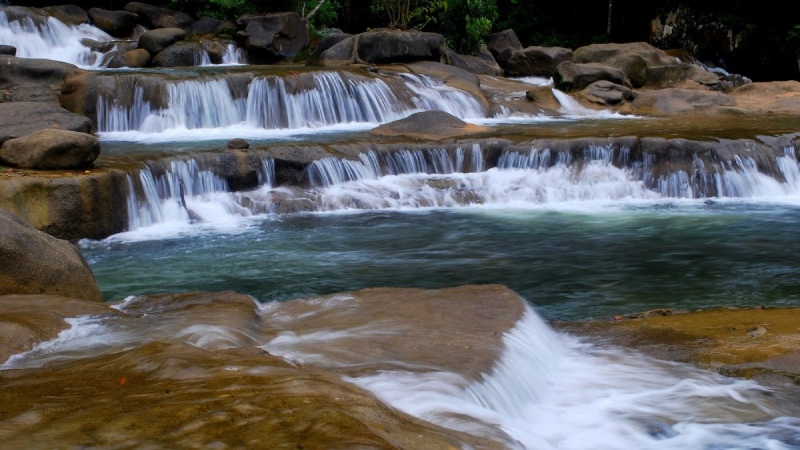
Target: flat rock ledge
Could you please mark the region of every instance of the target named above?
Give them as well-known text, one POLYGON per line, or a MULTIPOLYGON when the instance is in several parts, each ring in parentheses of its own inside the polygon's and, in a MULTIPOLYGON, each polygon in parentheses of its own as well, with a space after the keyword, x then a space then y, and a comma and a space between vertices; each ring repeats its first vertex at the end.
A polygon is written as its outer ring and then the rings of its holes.
POLYGON ((490 130, 485 127, 467 123, 448 113, 441 111, 425 111, 413 114, 406 118, 393 122, 378 126, 371 131, 374 136, 399 137, 428 140, 439 140, 483 133, 490 130))

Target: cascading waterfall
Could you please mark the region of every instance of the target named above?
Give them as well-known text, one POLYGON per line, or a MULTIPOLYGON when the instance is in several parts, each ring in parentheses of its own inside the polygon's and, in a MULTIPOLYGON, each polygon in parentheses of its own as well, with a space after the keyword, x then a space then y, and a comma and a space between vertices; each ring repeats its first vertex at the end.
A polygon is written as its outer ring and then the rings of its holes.
POLYGON ((496 431, 476 426, 476 422, 496 425, 513 440, 503 443, 510 448, 543 449, 573 449, 600 448, 626 450, 633 448, 663 449, 710 448, 793 448, 800 443, 800 420, 788 416, 765 394, 765 389, 750 381, 729 379, 688 366, 657 362, 616 349, 600 349, 554 332, 529 308, 524 318, 504 336, 504 351, 491 373, 484 374, 481 380, 469 383, 458 374, 446 372, 389 371, 348 379, 402 411, 449 428, 497 439, 496 431))
POLYGON ((15 19, 11 19, 6 11, 0 10, 0 44, 14 46, 17 50, 16 57, 47 59, 71 63, 83 68, 96 68, 103 67, 108 61, 104 58, 104 54, 93 50, 83 44, 84 38, 100 42, 107 42, 113 40, 111 36, 97 28, 87 24, 82 24, 76 27, 70 26, 52 17, 36 16, 36 20, 30 16, 34 14, 26 9, 15 19))
POLYGON ((399 119, 418 111, 435 109, 447 111, 462 118, 484 118, 483 106, 470 94, 451 88, 430 77, 406 75, 402 80, 371 78, 337 72, 316 72, 279 77, 275 76, 257 77, 249 81, 245 89, 235 86, 235 82, 225 78, 202 80, 165 81, 162 106, 148 101, 154 94, 148 91, 156 81, 139 79, 137 75, 118 75, 105 91, 97 95, 97 127, 103 139, 142 140, 159 137, 169 140, 171 136, 183 139, 207 139, 211 130, 234 133, 239 137, 262 136, 269 130, 308 130, 352 124, 374 125, 399 119), (132 83, 133 97, 126 101, 118 99, 115 86, 120 83, 132 83))
POLYGON ((311 163, 305 171, 311 188, 276 186, 274 159, 262 157, 257 172, 259 188, 246 192, 230 193, 226 182, 194 160, 169 162, 166 166, 150 165, 128 179, 129 231, 164 224, 189 224, 193 213, 210 226, 220 222, 223 226, 254 215, 298 211, 326 211, 481 206, 485 207, 508 206, 523 208, 548 208, 572 205, 582 209, 620 202, 667 199, 702 198, 706 183, 716 183, 715 195, 724 198, 742 198, 772 196, 783 197, 800 194, 800 172, 793 147, 786 147, 784 156, 776 158, 776 166, 781 170, 784 181, 779 181, 757 171, 754 161, 739 157, 706 171, 701 160, 695 160, 692 178, 683 169, 659 176, 654 175, 656 156, 643 153, 641 161, 632 160, 629 148, 590 145, 580 153, 533 148, 526 152, 506 150, 498 156, 494 167, 488 167, 486 153, 480 143, 452 148, 409 149, 386 152, 367 151, 355 159, 324 158, 311 163), (274 203, 302 202, 304 206, 300 209, 282 208, 274 203), (185 196, 185 204, 180 200, 181 185, 185 196))

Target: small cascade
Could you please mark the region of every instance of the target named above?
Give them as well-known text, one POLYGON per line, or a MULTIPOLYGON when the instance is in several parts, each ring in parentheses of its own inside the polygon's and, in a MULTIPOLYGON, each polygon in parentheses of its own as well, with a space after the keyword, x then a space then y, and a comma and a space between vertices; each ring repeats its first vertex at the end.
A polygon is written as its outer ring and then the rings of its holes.
POLYGON ((107 62, 104 53, 93 50, 84 44, 85 40, 100 42, 108 42, 114 40, 111 36, 97 28, 87 24, 82 24, 76 27, 70 26, 53 17, 41 16, 27 8, 14 7, 0 9, 0 44, 14 46, 17 50, 16 57, 47 59, 71 63, 83 68, 96 68, 103 67, 107 62))
POLYGON ((97 94, 97 128, 105 139, 143 139, 144 135, 150 136, 175 131, 184 139, 191 138, 192 130, 197 130, 196 139, 206 139, 210 130, 236 130, 237 136, 262 135, 268 130, 310 130, 352 124, 378 124, 400 119, 418 111, 435 109, 447 111, 464 119, 485 117, 482 106, 471 94, 451 88, 430 77, 408 75, 401 78, 371 78, 343 72, 315 72, 281 76, 263 76, 245 79, 242 74, 199 80, 172 81, 136 74, 107 76, 97 94), (120 85, 133 94, 121 99, 118 95, 120 85))
POLYGON ((247 63, 246 56, 244 50, 240 48, 233 44, 229 44, 224 48, 226 49, 222 56, 221 65, 242 65, 247 63))
POLYGON ((722 163, 722 171, 715 174, 716 189, 719 197, 762 197, 796 195, 800 194, 800 184, 798 184, 800 173, 794 147, 786 147, 784 151, 785 155, 776 159, 776 164, 786 182, 782 182, 759 172, 756 163, 752 158, 735 155, 733 160, 722 163))

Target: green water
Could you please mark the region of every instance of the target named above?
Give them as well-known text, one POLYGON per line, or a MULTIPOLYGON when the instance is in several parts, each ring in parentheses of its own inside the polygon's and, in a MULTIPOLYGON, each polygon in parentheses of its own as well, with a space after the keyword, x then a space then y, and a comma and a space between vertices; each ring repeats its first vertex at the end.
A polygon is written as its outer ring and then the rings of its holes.
POLYGON ((135 294, 205 290, 233 290, 251 295, 262 301, 279 300, 382 286, 437 288, 468 284, 506 284, 522 295, 546 318, 580 319, 662 308, 696 309, 722 305, 800 306, 800 206, 749 203, 685 204, 629 205, 602 212, 579 212, 465 209, 405 212, 368 212, 356 214, 321 214, 255 218, 236 232, 199 232, 163 239, 138 242, 106 241, 81 245, 107 301, 135 294))

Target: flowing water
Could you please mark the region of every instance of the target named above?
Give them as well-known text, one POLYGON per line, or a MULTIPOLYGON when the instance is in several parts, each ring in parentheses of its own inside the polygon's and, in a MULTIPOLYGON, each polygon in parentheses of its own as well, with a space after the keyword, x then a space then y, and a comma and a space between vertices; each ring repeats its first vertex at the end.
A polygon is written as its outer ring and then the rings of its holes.
MULTIPOLYGON (((256 347, 298 363, 337 368, 345 381, 363 387, 397 409, 442 426, 495 439, 511 448, 552 449, 655 449, 800 448, 798 404, 753 382, 726 378, 685 365, 655 361, 627 351, 595 345, 552 331, 542 319, 578 320, 659 308, 697 309, 723 305, 800 306, 797 252, 800 246, 800 175, 795 145, 771 146, 757 154, 731 144, 730 159, 697 158, 668 172, 656 168, 654 155, 634 153, 623 145, 589 145, 576 152, 535 146, 503 150, 494 158, 483 143, 447 147, 361 153, 357 158, 320 158, 305 169, 307 186, 277 186, 275 159, 258 154, 258 189, 235 193, 207 159, 190 157, 141 162, 127 177, 129 230, 101 241, 80 242, 106 300, 119 300, 119 315, 70 319, 70 329, 5 363, 4 369, 28 369, 143 348, 152 343, 179 343, 206 350, 256 347), (422 319, 399 319, 386 312, 360 316, 358 326, 344 318, 303 335, 303 321, 316 315, 335 317, 353 310, 352 296, 340 295, 305 301, 319 310, 289 315, 281 309, 286 300, 383 286, 445 288, 467 284, 504 284, 521 294, 528 303, 523 316, 504 335, 492 369, 477 377, 425 361, 354 361, 347 345, 395 333, 446 349, 447 336, 468 327, 448 323, 449 329, 412 329, 422 319), (246 328, 222 314, 159 318, 159 311, 138 309, 136 294, 234 290, 259 300, 249 305, 273 333, 246 328)), ((432 77, 407 74, 377 76, 328 71, 264 75, 231 71, 232 75, 186 76, 160 70, 109 74, 97 92, 97 128, 110 153, 175 155, 189 149, 237 136, 266 141, 285 138, 323 141, 338 131, 353 133, 424 110, 440 109, 474 122, 486 123, 521 118, 491 117, 477 99, 432 77)), ((81 39, 111 40, 89 26, 68 27, 54 19, 12 19, 0 10, 0 44, 16 45, 19 56, 61 59, 86 67, 102 67, 106 57, 80 44, 81 39)), ((556 90, 563 118, 524 117, 522 136, 571 135, 577 128, 622 136, 627 125, 603 121, 621 116, 587 110, 556 90), (537 122, 554 122, 560 125, 537 129, 537 122)), ((8 437, 39 420, 34 412, 0 423, 0 436, 8 437)), ((222 63, 235 65, 243 56, 230 47, 222 63)), ((162 369, 169 372, 178 359, 171 357, 162 369)), ((159 373, 154 384, 175 374, 159 373)))

